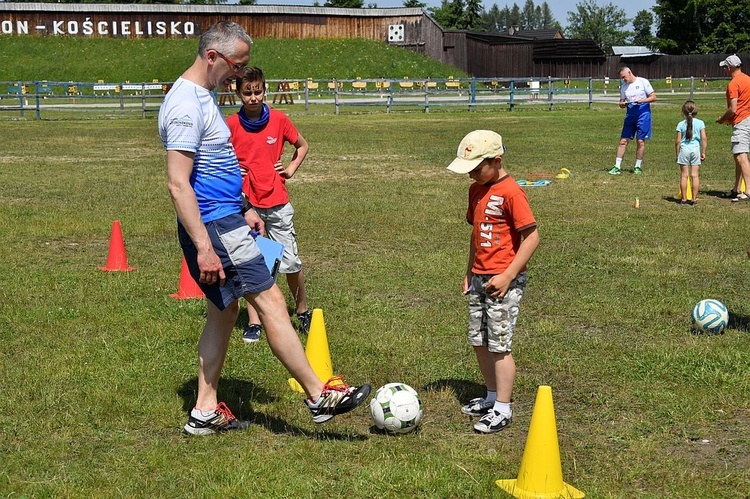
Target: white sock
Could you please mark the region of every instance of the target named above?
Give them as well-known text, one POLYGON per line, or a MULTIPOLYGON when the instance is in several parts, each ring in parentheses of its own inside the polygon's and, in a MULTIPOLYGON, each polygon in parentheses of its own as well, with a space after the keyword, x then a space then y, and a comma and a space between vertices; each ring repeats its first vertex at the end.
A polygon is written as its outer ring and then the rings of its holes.
POLYGON ((487 390, 487 394, 485 398, 485 402, 489 402, 493 403, 495 402, 497 397, 496 395, 496 391, 491 391, 487 390))
POLYGON ((493 408, 495 412, 500 413, 508 417, 512 417, 512 411, 510 407, 510 402, 506 403, 502 402, 496 400, 493 408))
POLYGON ((619 169, 621 168, 621 164, 623 160, 623 158, 618 157, 616 158, 615 167, 619 169))
POLYGON ((638 159, 637 159, 635 164, 635 168, 641 168, 642 164, 642 160, 638 159))
POLYGON ((191 412, 191 416, 198 419, 204 420, 204 421, 208 419, 215 414, 215 410, 209 411, 204 413, 204 412, 196 408, 193 408, 191 412))

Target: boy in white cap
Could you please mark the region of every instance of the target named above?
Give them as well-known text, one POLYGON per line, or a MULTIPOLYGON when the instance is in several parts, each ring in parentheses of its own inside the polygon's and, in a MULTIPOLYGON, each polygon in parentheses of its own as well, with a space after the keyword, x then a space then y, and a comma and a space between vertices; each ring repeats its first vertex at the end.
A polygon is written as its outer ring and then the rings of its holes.
POLYGON ((539 244, 537 224, 530 208, 526 194, 505 170, 502 164, 504 149, 501 136, 493 131, 477 130, 465 136, 458 147, 456 159, 447 167, 453 172, 467 174, 475 182, 470 186, 467 221, 473 227, 466 273, 462 285, 462 292, 469 295, 468 342, 474 349, 487 390, 486 397, 473 399, 461 408, 463 413, 473 416, 482 416, 473 428, 480 433, 496 433, 510 424, 512 416, 510 405, 516 370, 511 348, 514 330, 519 311, 519 304, 526 286, 526 266, 539 244))
POLYGON ((740 57, 732 54, 718 64, 725 68, 731 79, 727 86, 726 95, 727 111, 715 121, 721 124, 731 124, 733 128, 731 139, 732 151, 735 161, 735 185, 730 192, 730 196, 733 202, 750 200, 750 192, 741 192, 741 183, 744 178, 746 189, 750 189, 750 162, 748 158, 748 152, 750 152, 750 77, 742 72, 740 57))

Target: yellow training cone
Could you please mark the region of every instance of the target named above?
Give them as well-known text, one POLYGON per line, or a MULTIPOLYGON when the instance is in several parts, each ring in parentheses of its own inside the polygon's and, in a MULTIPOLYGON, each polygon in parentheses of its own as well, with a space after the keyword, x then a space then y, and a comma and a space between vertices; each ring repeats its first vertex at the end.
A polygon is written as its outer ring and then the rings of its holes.
MULTIPOLYGON (((313 312, 305 351, 308 361, 317 377, 324 383, 328 381, 333 375, 332 363, 329 350, 322 309, 314 309, 313 312)), ((292 377, 288 381, 291 389, 303 393, 304 391, 300 384, 292 377)))
POLYGON ((551 387, 547 386, 539 386, 520 468, 517 479, 496 480, 496 484, 505 491, 517 498, 526 499, 564 498, 569 499, 577 499, 585 497, 584 493, 563 482, 558 440, 551 387))
MULTIPOLYGON (((692 192, 692 184, 691 177, 689 176, 687 177, 686 194, 686 198, 687 200, 691 200, 693 199, 692 192)), ((681 200, 681 192, 678 191, 677 198, 681 200)))

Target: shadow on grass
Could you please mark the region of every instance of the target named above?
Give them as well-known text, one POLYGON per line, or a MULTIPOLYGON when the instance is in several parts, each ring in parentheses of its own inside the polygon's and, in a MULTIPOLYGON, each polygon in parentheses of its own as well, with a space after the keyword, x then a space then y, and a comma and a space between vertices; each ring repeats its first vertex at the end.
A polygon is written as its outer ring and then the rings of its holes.
POLYGON ((750 329, 750 317, 740 314, 735 314, 730 312, 729 315, 728 328, 733 329, 739 330, 747 333, 750 329))
MULTIPOLYGON (((304 436, 309 438, 350 441, 367 439, 367 435, 350 434, 318 429, 311 431, 291 424, 283 419, 252 411, 249 402, 272 403, 279 399, 265 390, 256 386, 252 381, 222 378, 219 381, 221 393, 221 399, 225 400, 230 409, 238 418, 263 427, 269 431, 277 434, 296 435, 304 436)), ((180 386, 176 393, 183 399, 182 408, 186 413, 190 412, 195 405, 197 398, 197 377, 193 377, 180 386)))
MULTIPOLYGON (((700 203, 700 197, 703 196, 708 197, 712 197, 729 201, 728 191, 709 190, 700 190, 698 198, 700 203)), ((680 200, 678 196, 663 196, 662 199, 667 202, 680 203, 680 200)), ((676 191, 679 192, 679 186, 676 191)))
MULTIPOLYGON (((729 312, 729 318, 726 329, 736 330, 747 333, 750 329, 750 316, 740 314, 736 314, 729 312)), ((723 331, 720 333, 714 333, 703 331, 699 329, 693 329, 692 332, 695 335, 704 335, 708 336, 722 334, 725 332, 723 331)))
POLYGON ((486 393, 486 389, 484 385, 474 382, 464 380, 448 379, 440 379, 427 384, 423 388, 423 390, 430 391, 441 391, 447 389, 452 390, 457 400, 462 404, 468 403, 471 399, 479 397, 485 397, 486 393))
POLYGON ((729 195, 728 197, 729 191, 727 190, 722 191, 714 190, 710 190, 706 191, 700 190, 700 194, 710 197, 714 197, 722 199, 726 199, 729 200, 729 195))

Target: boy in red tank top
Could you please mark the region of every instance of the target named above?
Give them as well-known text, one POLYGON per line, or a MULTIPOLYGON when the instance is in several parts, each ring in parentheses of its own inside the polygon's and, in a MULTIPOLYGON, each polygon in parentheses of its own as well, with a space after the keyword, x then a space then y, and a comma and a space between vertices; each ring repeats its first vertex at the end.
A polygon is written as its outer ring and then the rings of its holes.
POLYGON ((468 342, 474 349, 487 391, 486 397, 472 399, 461 409, 464 414, 481 417, 474 427, 480 433, 495 433, 510 425, 512 414, 510 405, 516 370, 515 362, 510 350, 520 302, 527 283, 526 266, 539 244, 537 225, 524 191, 503 168, 504 148, 501 135, 489 130, 477 130, 466 135, 459 145, 456 158, 447 168, 453 172, 467 174, 474 181, 469 190, 467 221, 473 227, 466 274, 462 284, 462 291, 469 296, 468 342))

